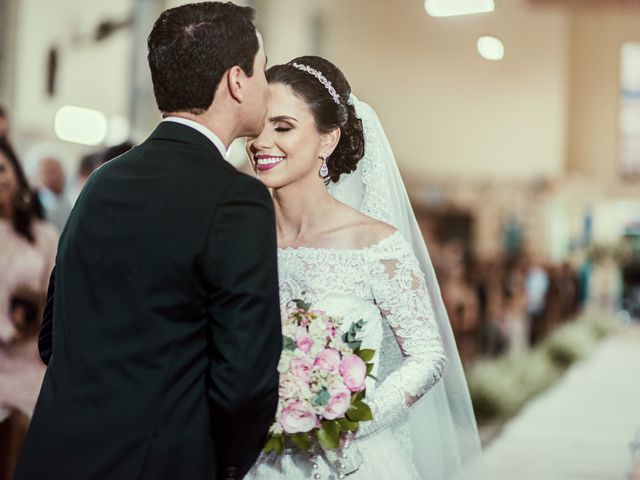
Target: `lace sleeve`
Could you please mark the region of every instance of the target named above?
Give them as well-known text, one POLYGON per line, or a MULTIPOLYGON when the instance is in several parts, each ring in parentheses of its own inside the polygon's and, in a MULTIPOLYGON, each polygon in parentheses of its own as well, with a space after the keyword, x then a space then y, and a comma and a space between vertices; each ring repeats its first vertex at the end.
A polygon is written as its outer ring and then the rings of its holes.
POLYGON ((404 358, 402 365, 385 379, 366 399, 373 411, 373 421, 363 425, 358 436, 367 435, 392 424, 403 417, 409 407, 432 388, 441 378, 446 362, 446 358, 431 303, 426 288, 422 271, 409 245, 400 237, 401 245, 394 241, 395 249, 373 260, 372 291, 375 300, 383 316, 390 325, 404 358))

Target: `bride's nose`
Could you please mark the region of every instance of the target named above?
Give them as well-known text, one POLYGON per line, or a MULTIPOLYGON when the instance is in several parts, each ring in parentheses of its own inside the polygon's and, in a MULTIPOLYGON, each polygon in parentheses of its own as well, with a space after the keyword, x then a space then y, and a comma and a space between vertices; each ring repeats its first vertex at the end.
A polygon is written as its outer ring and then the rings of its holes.
POLYGON ((264 131, 251 141, 250 148, 255 151, 263 150, 267 150, 273 146, 273 142, 270 141, 264 131))

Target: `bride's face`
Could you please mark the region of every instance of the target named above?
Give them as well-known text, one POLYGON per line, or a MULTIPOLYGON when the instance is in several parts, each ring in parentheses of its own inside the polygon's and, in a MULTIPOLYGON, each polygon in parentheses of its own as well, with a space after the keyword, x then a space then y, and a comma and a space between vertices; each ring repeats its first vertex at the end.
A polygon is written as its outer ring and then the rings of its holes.
POLYGON ((313 176, 322 182, 319 172, 322 162, 320 156, 328 135, 319 134, 312 113, 303 100, 294 94, 289 87, 278 83, 269 85, 270 95, 264 128, 257 137, 247 139, 247 151, 254 170, 267 187, 276 189, 313 176))

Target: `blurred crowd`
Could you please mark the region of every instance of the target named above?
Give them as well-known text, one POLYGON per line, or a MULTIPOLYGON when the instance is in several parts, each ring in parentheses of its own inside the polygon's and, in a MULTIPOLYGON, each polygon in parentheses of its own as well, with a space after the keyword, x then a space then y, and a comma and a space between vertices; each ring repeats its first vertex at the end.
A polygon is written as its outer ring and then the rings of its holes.
POLYGON ((60 159, 53 156, 45 156, 37 161, 32 178, 28 178, 17 153, 12 144, 9 116, 4 108, 0 107, 0 480, 10 479, 42 381, 45 368, 40 360, 37 349, 37 337, 50 274, 54 264, 59 235, 82 188, 91 173, 101 165, 131 148, 128 143, 93 152, 80 159, 78 171, 68 176, 60 159))
POLYGON ((479 357, 491 357, 504 354, 515 355, 527 350, 531 346, 540 341, 560 323, 571 319, 581 308, 584 298, 582 282, 579 273, 567 263, 557 264, 543 264, 523 254, 483 261, 472 261, 461 242, 453 241, 432 249, 432 254, 442 293, 463 362, 468 365, 479 357))

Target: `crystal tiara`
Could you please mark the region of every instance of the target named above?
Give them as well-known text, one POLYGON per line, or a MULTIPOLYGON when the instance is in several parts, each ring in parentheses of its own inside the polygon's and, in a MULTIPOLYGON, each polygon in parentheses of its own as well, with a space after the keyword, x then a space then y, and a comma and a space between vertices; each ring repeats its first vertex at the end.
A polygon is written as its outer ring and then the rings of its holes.
POLYGON ((337 105, 341 105, 340 98, 338 94, 330 81, 319 71, 307 65, 295 63, 293 63, 292 66, 300 70, 308 73, 316 77, 329 93, 337 105))

